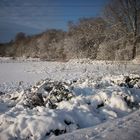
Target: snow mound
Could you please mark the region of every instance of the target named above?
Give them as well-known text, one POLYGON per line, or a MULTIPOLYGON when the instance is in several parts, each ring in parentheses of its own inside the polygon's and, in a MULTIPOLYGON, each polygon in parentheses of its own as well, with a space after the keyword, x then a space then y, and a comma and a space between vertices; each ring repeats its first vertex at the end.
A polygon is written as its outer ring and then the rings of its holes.
POLYGON ((77 129, 85 128, 97 125, 110 120, 125 116, 134 111, 140 107, 140 89, 139 85, 140 81, 140 76, 132 74, 134 75, 125 75, 111 76, 101 77, 96 80, 92 78, 74 80, 63 82, 50 80, 50 79, 43 80, 39 82, 34 86, 28 89, 11 93, 6 93, 0 94, 0 133, 1 131, 0 139, 35 139, 39 140, 45 138, 49 138, 66 133, 71 132, 77 129))

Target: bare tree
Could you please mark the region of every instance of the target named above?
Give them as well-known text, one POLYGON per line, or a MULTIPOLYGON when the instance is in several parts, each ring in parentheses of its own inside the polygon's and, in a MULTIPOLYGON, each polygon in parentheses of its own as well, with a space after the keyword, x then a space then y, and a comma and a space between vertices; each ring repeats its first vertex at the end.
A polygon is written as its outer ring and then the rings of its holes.
POLYGON ((133 56, 133 59, 136 55, 136 37, 139 33, 138 25, 139 23, 139 18, 138 18, 140 15, 140 0, 111 0, 109 4, 105 7, 104 13, 105 17, 111 26, 117 26, 119 31, 121 31, 123 35, 124 33, 127 34, 128 34, 132 33, 134 38, 133 56))
POLYGON ((104 16, 105 16, 108 22, 110 22, 111 25, 121 25, 121 28, 125 29, 126 32, 131 32, 136 36, 138 33, 138 20, 139 12, 138 12, 140 8, 140 1, 138 0, 112 0, 105 8, 104 12, 104 16))

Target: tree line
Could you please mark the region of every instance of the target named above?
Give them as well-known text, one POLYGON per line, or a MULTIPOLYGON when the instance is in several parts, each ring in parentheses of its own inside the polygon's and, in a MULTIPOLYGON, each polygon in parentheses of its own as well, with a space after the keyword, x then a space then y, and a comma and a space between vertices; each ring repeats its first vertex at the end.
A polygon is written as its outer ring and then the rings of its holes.
POLYGON ((81 18, 76 22, 68 21, 68 31, 66 32, 62 30, 50 29, 40 34, 31 36, 27 36, 26 34, 21 32, 16 35, 15 40, 5 44, 0 44, 0 56, 23 57, 38 57, 42 59, 49 60, 67 60, 73 58, 86 58, 104 60, 129 60, 133 59, 140 54, 140 0, 110 0, 108 4, 104 8, 102 12, 102 17, 81 18))

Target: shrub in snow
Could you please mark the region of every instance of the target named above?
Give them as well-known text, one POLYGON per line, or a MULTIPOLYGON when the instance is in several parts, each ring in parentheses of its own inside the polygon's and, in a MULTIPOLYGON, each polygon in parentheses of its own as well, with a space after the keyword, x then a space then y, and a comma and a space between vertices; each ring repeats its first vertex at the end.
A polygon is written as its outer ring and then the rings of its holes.
POLYGON ((57 108, 57 104, 61 102, 62 101, 66 101, 70 100, 73 96, 72 92, 70 88, 70 84, 69 86, 68 84, 64 82, 52 81, 44 81, 43 84, 41 83, 38 84, 31 89, 31 91, 27 91, 26 97, 26 101, 25 106, 31 107, 32 108, 38 106, 46 106, 51 109, 53 109, 57 108))
POLYGON ((121 75, 119 76, 115 76, 111 78, 111 81, 120 86, 123 87, 134 88, 132 87, 140 88, 140 76, 139 75, 131 74, 126 76, 121 75))

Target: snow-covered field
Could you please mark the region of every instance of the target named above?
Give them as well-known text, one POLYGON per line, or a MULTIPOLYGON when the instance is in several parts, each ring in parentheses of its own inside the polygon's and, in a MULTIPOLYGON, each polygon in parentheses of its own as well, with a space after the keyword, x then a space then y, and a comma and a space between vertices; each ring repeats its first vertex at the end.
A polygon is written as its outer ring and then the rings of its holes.
POLYGON ((140 113, 139 109, 140 105, 140 64, 131 62, 92 61, 87 59, 77 60, 71 60, 67 62, 54 62, 40 61, 37 59, 32 59, 24 60, 20 59, 16 60, 12 60, 8 58, 0 58, 0 139, 5 140, 10 139, 31 139, 35 140, 56 139, 66 139, 77 140, 93 139, 98 140, 102 139, 115 140, 117 139, 122 140, 140 139, 140 113))

